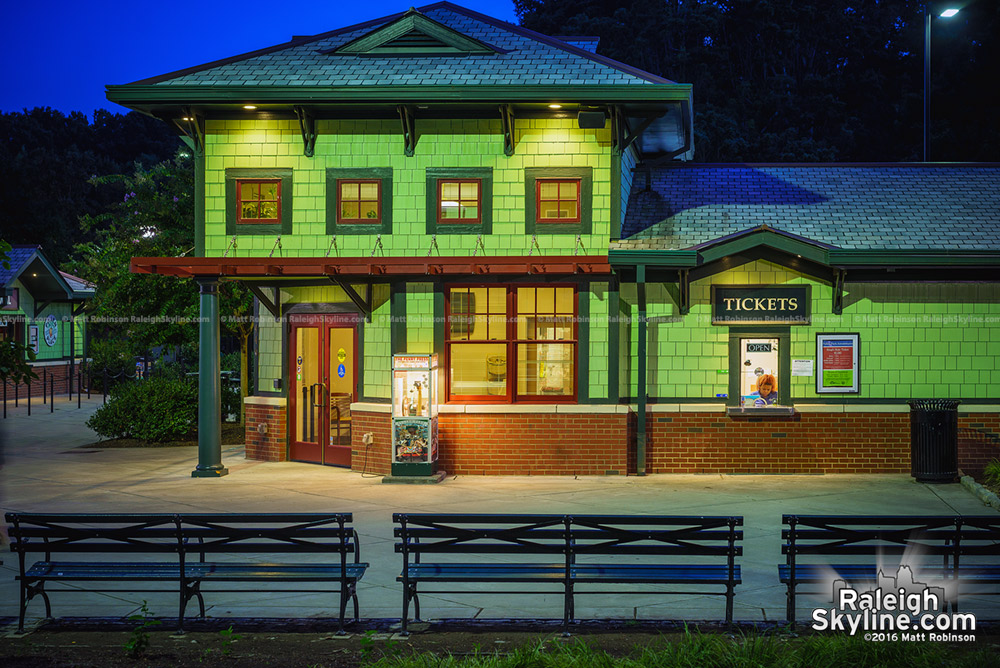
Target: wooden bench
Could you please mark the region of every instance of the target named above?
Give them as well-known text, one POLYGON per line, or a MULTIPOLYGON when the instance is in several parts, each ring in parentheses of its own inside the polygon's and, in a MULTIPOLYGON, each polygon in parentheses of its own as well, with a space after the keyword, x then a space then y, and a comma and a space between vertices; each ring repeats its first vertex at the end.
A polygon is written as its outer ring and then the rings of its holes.
POLYGON ((896 577, 898 565, 908 565, 917 583, 929 578, 934 586, 953 580, 957 586, 946 587, 947 603, 953 612, 957 610, 957 595, 965 585, 986 586, 1000 584, 1000 516, 810 516, 782 515, 782 552, 786 557, 786 563, 778 568, 780 581, 786 585, 787 620, 794 625, 796 616, 796 595, 800 587, 807 587, 810 593, 833 595, 833 580, 840 579, 867 587, 878 582, 880 567, 886 577, 896 577))
POLYGON ((726 622, 732 622, 734 589, 742 580, 736 557, 741 556, 742 517, 700 517, 581 515, 421 514, 394 513, 396 552, 403 555, 402 574, 396 579, 403 584, 402 632, 406 633, 411 600, 414 605, 415 619, 420 620, 419 594, 448 594, 562 594, 564 629, 575 619, 574 600, 578 594, 702 594, 726 596, 726 622), (696 587, 718 586, 721 590, 682 591, 650 589, 648 585, 692 585, 696 587), (492 586, 479 590, 455 590, 455 583, 478 583, 492 586), (580 586, 632 585, 611 590, 579 589, 580 586), (532 585, 520 590, 492 587, 496 585, 532 585))
POLYGON ((51 618, 50 593, 74 591, 101 592, 141 592, 174 591, 179 595, 178 628, 181 633, 187 602, 197 598, 201 617, 205 618, 204 584, 216 591, 247 591, 225 587, 237 583, 257 582, 306 584, 336 584, 336 589, 275 589, 269 586, 266 591, 339 592, 339 632, 343 632, 347 600, 353 601, 355 621, 359 614, 356 586, 369 564, 361 563, 357 532, 347 524, 352 521, 351 513, 277 514, 43 514, 7 513, 12 550, 19 556, 20 605, 18 631, 23 632, 27 603, 38 595, 44 600, 46 618, 51 618), (91 582, 143 583, 132 588, 100 589, 86 585, 91 582), (46 589, 47 583, 73 583, 73 588, 46 589), (44 554, 41 560, 28 564, 29 554, 44 554), (286 558, 275 562, 277 553, 286 558), (174 582, 173 590, 164 587, 174 582))

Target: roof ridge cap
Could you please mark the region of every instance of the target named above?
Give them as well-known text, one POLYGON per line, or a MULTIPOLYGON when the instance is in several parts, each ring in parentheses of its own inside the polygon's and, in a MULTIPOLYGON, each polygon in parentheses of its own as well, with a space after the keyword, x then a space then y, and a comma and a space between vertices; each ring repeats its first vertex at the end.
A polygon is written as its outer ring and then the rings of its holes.
POLYGON ((554 37, 498 19, 452 3, 444 0, 420 7, 419 11, 425 12, 439 8, 444 8, 502 29, 509 30, 521 36, 537 41, 623 72, 652 83, 675 84, 679 82, 670 80, 610 58, 574 46, 554 37))

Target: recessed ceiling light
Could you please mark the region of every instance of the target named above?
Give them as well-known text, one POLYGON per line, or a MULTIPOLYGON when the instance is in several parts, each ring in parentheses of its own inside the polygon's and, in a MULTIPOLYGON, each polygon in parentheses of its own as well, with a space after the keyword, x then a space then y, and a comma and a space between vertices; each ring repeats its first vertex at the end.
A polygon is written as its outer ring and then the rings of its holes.
POLYGON ((247 110, 254 110, 258 108, 254 105, 247 104, 242 107, 247 110))
POLYGON ((561 109, 562 107, 562 105, 553 103, 554 104, 550 104, 547 106, 551 109, 561 109))

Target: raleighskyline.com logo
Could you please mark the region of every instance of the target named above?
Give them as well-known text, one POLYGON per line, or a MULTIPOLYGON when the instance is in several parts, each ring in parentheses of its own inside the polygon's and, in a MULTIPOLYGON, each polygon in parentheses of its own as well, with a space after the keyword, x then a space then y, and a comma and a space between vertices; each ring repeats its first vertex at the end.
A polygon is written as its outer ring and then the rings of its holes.
POLYGON ((950 590, 957 586, 953 580, 936 585, 914 581, 911 569, 906 566, 899 566, 895 577, 885 575, 880 569, 876 586, 865 589, 853 588, 844 578, 833 581, 833 597, 834 607, 814 609, 812 615, 812 630, 846 632, 852 636, 862 634, 865 640, 878 641, 919 641, 966 642, 975 640, 976 618, 972 613, 946 612, 950 590))

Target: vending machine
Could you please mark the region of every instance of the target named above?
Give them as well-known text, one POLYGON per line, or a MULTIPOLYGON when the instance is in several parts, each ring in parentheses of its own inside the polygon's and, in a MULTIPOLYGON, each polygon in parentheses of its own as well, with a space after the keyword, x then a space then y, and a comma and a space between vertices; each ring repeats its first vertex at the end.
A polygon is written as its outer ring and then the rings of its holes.
POLYGON ((438 368, 437 355, 399 354, 393 355, 392 376, 392 453, 391 476, 431 476, 437 473, 438 445, 438 368))

